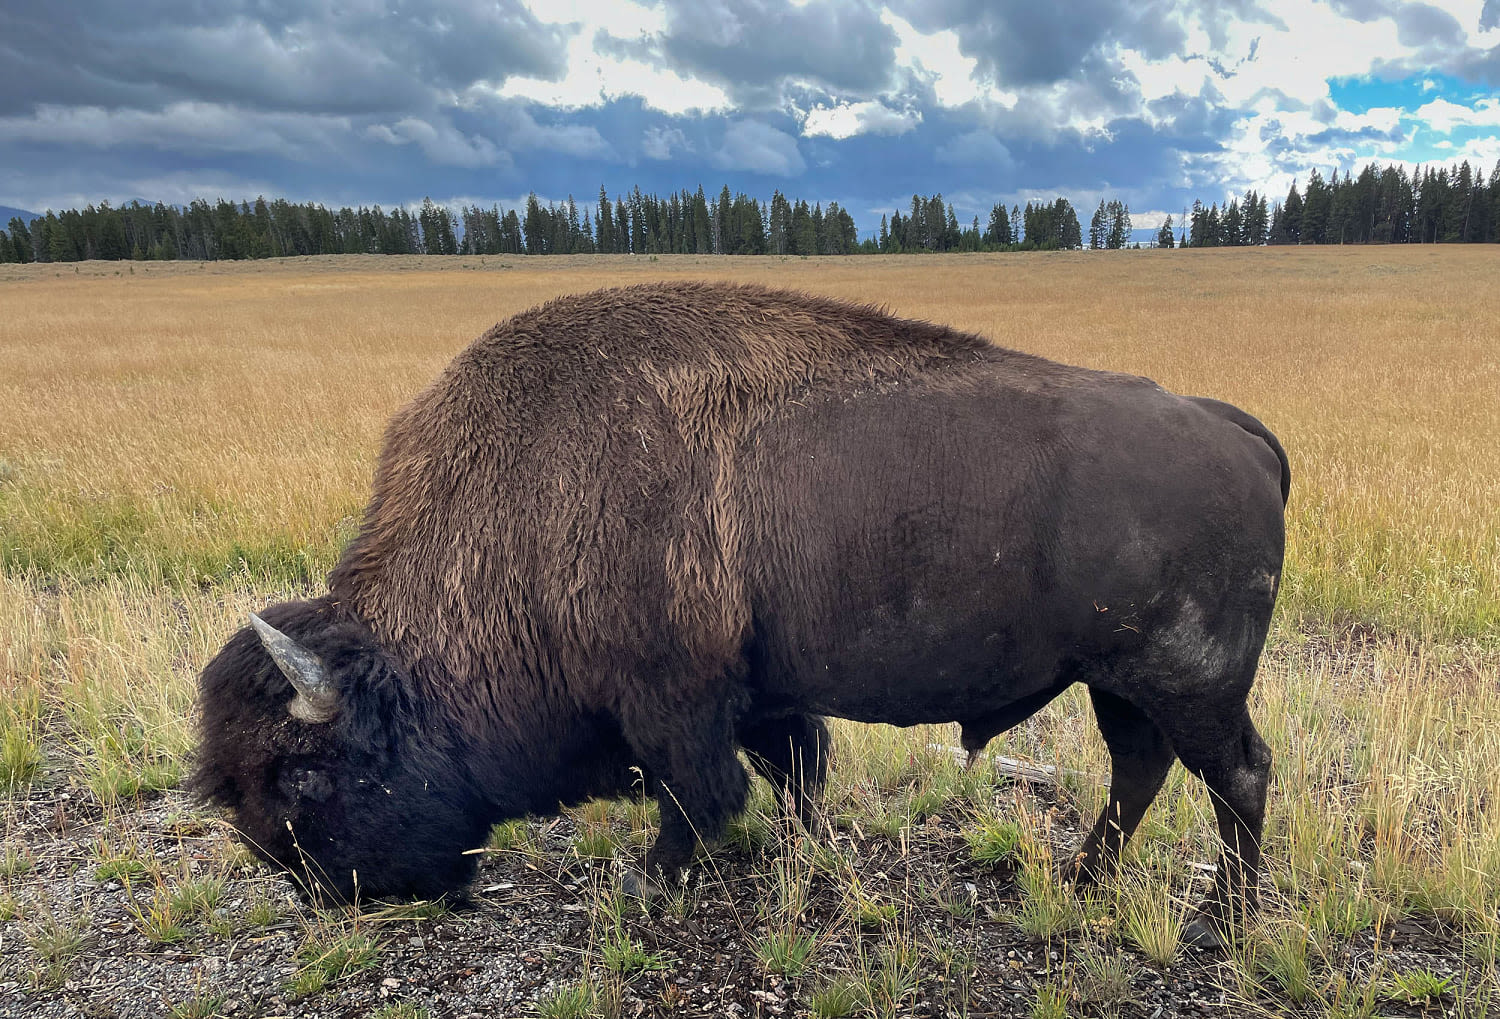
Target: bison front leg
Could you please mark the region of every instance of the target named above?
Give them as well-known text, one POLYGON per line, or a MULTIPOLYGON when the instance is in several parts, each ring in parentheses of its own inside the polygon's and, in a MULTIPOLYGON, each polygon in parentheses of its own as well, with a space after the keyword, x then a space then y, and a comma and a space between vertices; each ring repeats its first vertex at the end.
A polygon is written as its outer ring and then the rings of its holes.
POLYGON ((702 704, 652 711, 649 718, 627 718, 626 734, 646 771, 654 774, 661 820, 658 838, 645 857, 644 873, 627 875, 627 891, 650 899, 677 876, 691 860, 699 844, 712 845, 720 838, 728 820, 744 809, 749 779, 737 756, 734 730, 727 704, 702 704))
POLYGON ((756 771, 778 790, 783 807, 811 831, 816 819, 818 798, 825 781, 829 757, 829 736, 824 720, 814 715, 791 715, 741 727, 738 737, 756 771))

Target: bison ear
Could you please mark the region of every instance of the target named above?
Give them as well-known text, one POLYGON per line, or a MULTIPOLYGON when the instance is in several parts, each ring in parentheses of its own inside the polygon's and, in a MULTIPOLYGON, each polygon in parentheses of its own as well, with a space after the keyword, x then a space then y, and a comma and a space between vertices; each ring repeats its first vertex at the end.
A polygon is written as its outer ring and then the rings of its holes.
POLYGON ((337 692, 325 666, 317 656, 251 612, 251 622, 267 652, 298 693, 289 706, 290 713, 300 720, 311 723, 325 723, 331 720, 337 710, 337 692))

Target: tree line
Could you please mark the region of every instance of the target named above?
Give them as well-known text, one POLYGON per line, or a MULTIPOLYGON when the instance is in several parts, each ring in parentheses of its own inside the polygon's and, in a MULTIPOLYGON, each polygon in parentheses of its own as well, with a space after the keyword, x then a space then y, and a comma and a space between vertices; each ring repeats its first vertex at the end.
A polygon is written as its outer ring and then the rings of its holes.
MULTIPOLYGON (((1178 243, 1196 247, 1285 244, 1500 243, 1500 161, 1488 177, 1465 161, 1455 167, 1427 167, 1410 174, 1402 166, 1368 164, 1356 175, 1352 170, 1341 177, 1336 169, 1327 180, 1314 168, 1301 188, 1294 180, 1285 199, 1266 209, 1266 198, 1252 191, 1222 207, 1196 202, 1180 228, 1178 243)), ((1158 243, 1171 246, 1170 222, 1158 236, 1158 243)))
MULTIPOLYGON (((635 189, 611 199, 602 186, 596 204, 542 202, 532 193, 520 208, 465 206, 455 211, 426 199, 418 209, 369 207, 329 209, 318 203, 194 201, 185 207, 132 203, 116 209, 106 202, 24 221, 17 216, 0 233, 0 262, 63 262, 90 259, 218 260, 325 254, 577 254, 586 253, 792 255, 1057 249, 1128 247, 1132 235, 1131 214, 1124 202, 1100 200, 1085 238, 1076 212, 1066 198, 1016 205, 995 204, 983 228, 978 217, 962 226, 943 195, 913 196, 908 210, 882 216, 878 229, 863 240, 847 208, 791 199, 776 190, 768 202, 723 187, 712 199, 701 188, 662 196, 635 189)), ((1487 178, 1466 161, 1455 167, 1429 167, 1409 175, 1403 166, 1369 164, 1357 174, 1310 172, 1303 187, 1294 181, 1285 199, 1267 208, 1267 198, 1253 190, 1222 205, 1197 202, 1175 224, 1169 215, 1151 243, 1165 248, 1280 244, 1449 243, 1500 242, 1500 162, 1487 178)))

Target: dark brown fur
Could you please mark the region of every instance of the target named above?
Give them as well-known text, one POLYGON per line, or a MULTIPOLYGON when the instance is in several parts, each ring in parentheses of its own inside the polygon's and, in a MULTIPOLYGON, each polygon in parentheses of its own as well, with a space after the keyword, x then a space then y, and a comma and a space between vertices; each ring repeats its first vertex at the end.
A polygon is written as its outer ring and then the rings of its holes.
MULTIPOLYGON (((616 790, 633 764, 663 789, 663 835, 648 861, 670 870, 685 862, 693 832, 712 837, 743 803, 744 781, 733 747, 747 747, 772 778, 804 766, 808 793, 823 774, 821 714, 900 723, 959 721, 978 746, 1077 680, 1091 685, 1118 771, 1137 788, 1115 797, 1083 854, 1090 874, 1118 850, 1177 752, 1245 822, 1220 827, 1254 874, 1265 755, 1243 708, 1279 577, 1286 456, 1262 425, 1232 407, 1168 395, 1147 380, 1074 368, 993 346, 979 337, 827 299, 740 285, 648 284, 559 299, 500 324, 475 342, 390 423, 363 528, 329 578, 330 597, 286 615, 289 633, 317 652, 323 626, 305 622, 309 610, 364 628, 386 664, 382 677, 430 719, 444 810, 494 819, 616 790), (1192 712, 1211 740, 1184 729, 1170 716, 1192 712)), ((263 662, 214 662, 205 672, 204 788, 233 807, 240 787, 268 780, 235 770, 217 746, 231 727, 279 748, 286 736, 256 736, 257 716, 276 710, 241 703, 237 674, 252 668, 274 689, 263 662)), ((341 681, 346 717, 366 718, 359 685, 341 681)), ((1216 901, 1227 908, 1234 871, 1216 901)))

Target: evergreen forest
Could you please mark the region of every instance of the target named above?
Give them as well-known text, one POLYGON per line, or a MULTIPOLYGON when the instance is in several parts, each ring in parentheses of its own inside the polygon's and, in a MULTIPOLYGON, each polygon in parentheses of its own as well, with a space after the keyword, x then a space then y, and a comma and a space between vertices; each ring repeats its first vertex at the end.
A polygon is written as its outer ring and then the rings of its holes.
MULTIPOLYGON (((778 189, 767 202, 724 187, 711 199, 701 187, 660 196, 635 189, 612 198, 602 186, 595 203, 542 201, 533 193, 520 208, 465 206, 454 210, 426 199, 419 208, 343 207, 258 198, 253 202, 195 200, 185 207, 134 202, 118 208, 102 203, 31 219, 12 218, 0 234, 0 262, 63 262, 85 260, 219 260, 331 254, 447 254, 451 255, 624 253, 643 254, 829 255, 1134 247, 1129 207, 1119 200, 1100 201, 1084 234, 1076 211, 1066 198, 1009 206, 995 204, 983 225, 977 215, 964 225, 941 195, 913 195, 909 208, 886 215, 864 237, 847 208, 786 197, 778 189)), ((1176 220, 1168 216, 1149 243, 1155 247, 1500 242, 1500 162, 1488 176, 1464 162, 1455 167, 1428 167, 1409 174, 1403 166, 1369 164, 1360 171, 1323 177, 1316 168, 1275 202, 1252 190, 1223 204, 1196 202, 1176 220)))

